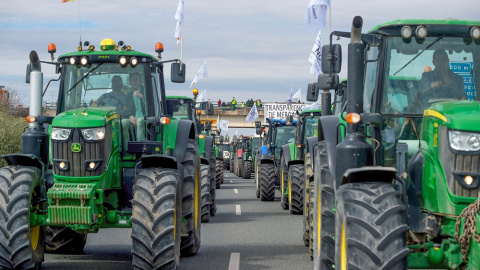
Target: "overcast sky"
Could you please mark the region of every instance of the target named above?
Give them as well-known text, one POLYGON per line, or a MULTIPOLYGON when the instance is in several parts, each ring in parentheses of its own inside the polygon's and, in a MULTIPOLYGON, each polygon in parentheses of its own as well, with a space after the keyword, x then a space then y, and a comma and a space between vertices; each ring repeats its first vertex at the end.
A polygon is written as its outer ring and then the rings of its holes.
MULTIPOLYGON (((167 94, 191 96, 190 83, 203 62, 207 60, 209 79, 201 79, 196 86, 201 91, 208 87, 209 98, 213 101, 220 99, 230 101, 234 95, 239 101, 260 98, 265 102, 285 102, 293 85, 294 92, 302 88, 302 100, 305 100, 307 84, 312 82, 313 76, 309 73, 310 64, 307 60, 317 34, 305 31, 303 16, 310 0, 247 0, 241 1, 185 0, 183 58, 187 66, 186 84, 167 83, 167 94)), ((56 43, 57 51, 55 56, 76 50, 81 34, 82 42, 87 40, 98 48, 101 39, 110 38, 116 41, 122 40, 133 49, 154 55, 155 42, 163 42, 165 49, 163 60, 180 58, 180 48, 174 37, 176 21, 174 17, 179 0, 128 1, 124 0, 75 0, 66 4, 59 0, 28 0, 14 1, 0 0, 0 84, 16 90, 27 106, 29 86, 25 82, 25 71, 30 50, 36 50, 43 61, 50 61, 50 56, 47 51, 48 43, 56 43)), ((364 21, 364 32, 380 23, 397 19, 416 18, 439 19, 446 18, 479 20, 480 0, 459 0, 455 1, 437 0, 361 0, 331 0, 331 30, 349 31, 352 19, 356 15, 362 16, 364 21)), ((43 64, 45 87, 49 79, 56 78, 53 67, 43 64)), ((45 97, 47 101, 56 100, 58 84, 52 83, 45 97)), ((323 31, 321 44, 327 44, 329 28, 327 16, 327 25, 323 31)))

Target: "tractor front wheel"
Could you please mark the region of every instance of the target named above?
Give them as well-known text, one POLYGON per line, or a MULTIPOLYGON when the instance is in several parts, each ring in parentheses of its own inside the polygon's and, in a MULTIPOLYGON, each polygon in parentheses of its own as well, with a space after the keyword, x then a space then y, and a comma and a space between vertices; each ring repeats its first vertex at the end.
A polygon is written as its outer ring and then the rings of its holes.
POLYGON ((289 204, 289 210, 290 214, 303 214, 303 207, 304 201, 303 203, 304 188, 303 184, 304 180, 304 166, 301 164, 293 164, 289 166, 288 178, 289 204))
POLYGON ((132 262, 134 269, 177 269, 180 261, 182 198, 181 194, 182 189, 178 171, 173 169, 153 168, 140 169, 134 180, 132 207, 132 252, 133 258, 132 262))
POLYGON ((335 230, 335 269, 387 269, 391 270, 407 268, 407 258, 409 251, 406 245, 406 233, 409 229, 405 221, 405 206, 401 200, 402 194, 401 190, 397 190, 391 183, 382 183, 369 182, 365 183, 350 183, 340 186, 338 193, 335 230))
POLYGON ((259 166, 260 178, 260 189, 261 201, 274 201, 275 195, 275 181, 274 168, 274 164, 262 164, 259 166))
POLYGON ((0 232, 0 269, 39 269, 44 258, 45 246, 45 227, 37 226, 31 228, 30 221, 30 213, 32 208, 36 208, 39 210, 45 210, 46 204, 41 202, 42 200, 40 192, 41 178, 42 174, 40 170, 34 167, 12 166, 0 168, 0 213, 0 232))
POLYGON ((245 179, 249 179, 251 178, 252 166, 252 161, 246 160, 245 162, 244 160, 244 164, 243 177, 245 179))
POLYGON ((202 164, 201 167, 201 199, 202 197, 201 208, 202 217, 201 221, 204 222, 209 222, 211 216, 210 211, 211 197, 210 188, 209 165, 202 164))

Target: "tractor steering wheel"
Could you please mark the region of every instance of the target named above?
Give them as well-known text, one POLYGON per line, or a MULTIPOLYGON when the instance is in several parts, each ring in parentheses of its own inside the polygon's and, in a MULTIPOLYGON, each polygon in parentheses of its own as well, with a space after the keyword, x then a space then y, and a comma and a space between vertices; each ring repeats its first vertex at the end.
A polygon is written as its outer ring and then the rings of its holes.
POLYGON ((109 95, 109 96, 102 100, 98 105, 101 106, 115 106, 117 111, 121 111, 123 109, 124 105, 122 101, 118 98, 113 95, 109 95), (108 100, 109 102, 107 103, 106 101, 108 100))
POLYGON ((442 85, 440 85, 434 89, 430 87, 425 92, 421 94, 420 101, 421 99, 422 104, 427 105, 436 102, 435 99, 457 99, 456 95, 454 94, 458 91, 450 86, 442 85))

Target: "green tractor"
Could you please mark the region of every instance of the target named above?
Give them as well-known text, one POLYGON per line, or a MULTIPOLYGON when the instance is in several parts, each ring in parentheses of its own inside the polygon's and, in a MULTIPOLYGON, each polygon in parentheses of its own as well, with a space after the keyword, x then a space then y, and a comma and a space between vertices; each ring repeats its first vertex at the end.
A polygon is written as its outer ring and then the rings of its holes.
POLYGON ((298 120, 293 120, 293 117, 288 117, 287 120, 267 118, 268 128, 268 135, 267 144, 260 147, 260 151, 256 154, 256 163, 257 169, 255 169, 257 182, 256 187, 256 196, 263 201, 274 201, 275 197, 275 188, 280 188, 282 205, 284 200, 286 201, 288 194, 284 194, 285 188, 284 181, 288 176, 288 172, 285 168, 281 152, 282 146, 286 144, 291 140, 293 141, 295 137, 295 127, 298 120))
MULTIPOLYGON (((195 116, 200 113, 195 110, 195 100, 189 97, 183 96, 167 96, 167 105, 173 117, 187 119, 194 123, 196 134, 196 139, 198 144, 200 159, 201 206, 201 222, 209 222, 211 217, 215 215, 216 211, 215 192, 216 172, 212 171, 211 164, 213 162, 212 151, 206 150, 207 149, 212 149, 214 140, 212 136, 206 136, 204 133, 205 126, 199 122, 199 121, 195 116)), ((194 96, 196 92, 194 88, 194 96)))
POLYGON ((0 207, 1 211, 0 268, 8 269, 39 268, 44 258, 45 242, 53 252, 82 252, 87 233, 94 233, 103 228, 131 228, 133 267, 140 269, 177 269, 181 255, 195 255, 200 246, 200 162, 193 121, 168 116, 164 79, 164 63, 172 62, 171 82, 183 83, 185 79, 185 65, 178 60, 162 61, 163 44, 157 43, 155 47, 158 57, 135 51, 120 41, 117 45, 112 39, 104 39, 98 50, 87 42, 79 46, 77 51, 61 55, 54 63, 55 44, 49 44, 52 62, 41 62, 35 50, 30 53, 30 63, 27 67, 27 83, 31 84, 29 127, 22 136, 22 153, 2 156, 9 165, 0 169, 0 207), (43 76, 40 63, 53 64, 60 75, 57 115, 53 117, 41 116, 43 76))
POLYGON ((224 181, 224 176, 225 162, 223 150, 222 148, 224 137, 219 135, 220 131, 216 130, 212 132, 212 136, 214 137, 215 145, 214 144, 215 149, 216 165, 216 188, 219 189, 223 183, 224 181))
POLYGON ((253 161, 251 148, 252 144, 252 138, 249 136, 241 136, 240 144, 239 148, 236 153, 237 154, 238 164, 238 171, 239 175, 238 176, 243 178, 246 179, 250 179, 253 168, 253 161))
MULTIPOLYGON (((319 142, 314 148, 315 207, 314 212, 314 269, 480 269, 480 218, 478 204, 480 177, 479 161, 480 151, 480 105, 476 97, 476 87, 480 82, 480 29, 480 22, 457 20, 399 20, 378 25, 365 34, 361 33, 363 21, 361 17, 354 17, 351 32, 333 32, 331 36, 352 38, 348 48, 348 83, 346 111, 338 116, 321 116, 319 142)), ((316 86, 320 89, 334 89, 337 85, 341 59, 341 46, 330 44, 322 49, 322 72, 316 86)))

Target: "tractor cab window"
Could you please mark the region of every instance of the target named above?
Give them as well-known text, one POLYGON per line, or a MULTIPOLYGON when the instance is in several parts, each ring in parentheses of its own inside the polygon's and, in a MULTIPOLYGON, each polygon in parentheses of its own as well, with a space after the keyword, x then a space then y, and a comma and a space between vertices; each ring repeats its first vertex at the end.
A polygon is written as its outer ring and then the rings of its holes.
POLYGON ((295 126, 278 126, 277 129, 275 139, 275 145, 276 149, 280 149, 281 147, 282 146, 290 142, 294 142, 295 136, 295 126))
POLYGON ((116 63, 93 63, 95 64, 85 66, 79 65, 65 65, 63 71, 63 83, 61 87, 60 112, 81 108, 97 107, 100 108, 109 108, 115 110, 124 117, 128 117, 128 114, 136 116, 146 116, 147 109, 145 99, 146 95, 145 72, 145 66, 140 64, 134 67, 128 66, 123 68, 116 63))
POLYGON ((428 37, 424 39, 413 39, 406 40, 400 37, 391 37, 388 42, 386 56, 386 61, 382 83, 381 112, 388 114, 411 114, 421 116, 424 110, 434 103, 448 100, 475 99, 476 94, 475 83, 475 74, 479 74, 474 69, 474 59, 478 59, 480 51, 480 45, 467 38, 438 36, 440 37, 428 37))
POLYGON ((253 137, 252 140, 252 151, 254 151, 260 148, 261 146, 261 138, 259 137, 253 137))
POLYGON ((178 111, 174 112, 173 115, 174 117, 190 119, 193 119, 192 107, 192 103, 190 102, 185 102, 182 98, 180 104, 179 102, 178 111))

